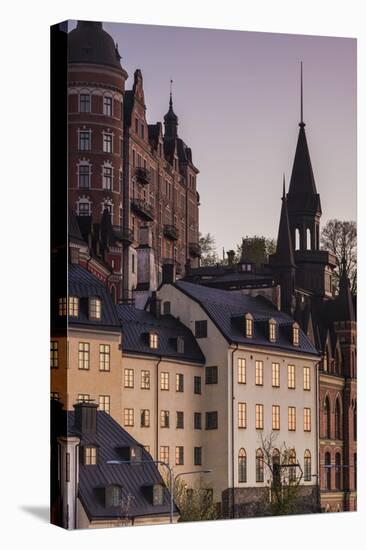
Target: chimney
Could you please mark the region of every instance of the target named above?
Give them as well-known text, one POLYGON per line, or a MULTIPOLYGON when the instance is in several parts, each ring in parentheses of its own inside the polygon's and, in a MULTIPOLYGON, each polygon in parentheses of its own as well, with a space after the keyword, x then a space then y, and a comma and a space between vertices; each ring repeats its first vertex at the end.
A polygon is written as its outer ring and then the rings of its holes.
POLYGON ((161 300, 157 298, 157 294, 154 290, 150 299, 150 313, 152 313, 155 317, 155 318, 159 319, 161 315, 161 300))
POLYGON ((82 402, 74 405, 75 412, 74 423, 76 428, 82 435, 87 434, 96 434, 97 428, 97 411, 98 405, 94 403, 88 402, 82 402))
POLYGON ((231 250, 227 251, 228 260, 228 264, 229 266, 233 266, 234 262, 235 255, 235 251, 234 250, 231 250))
POLYGON ((170 260, 172 261, 168 263, 164 263, 162 267, 162 283, 165 284, 171 284, 175 283, 176 277, 176 268, 174 260, 170 260))

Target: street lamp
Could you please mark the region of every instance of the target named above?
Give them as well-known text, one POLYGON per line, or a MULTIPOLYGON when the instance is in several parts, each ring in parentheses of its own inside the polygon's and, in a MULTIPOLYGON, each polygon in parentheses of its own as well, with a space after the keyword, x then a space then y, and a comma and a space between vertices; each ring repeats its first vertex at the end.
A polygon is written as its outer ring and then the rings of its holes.
POLYGON ((170 497, 170 523, 173 523, 174 503, 174 494, 175 482, 177 478, 183 475, 187 475, 203 473, 211 473, 213 470, 202 470, 186 472, 182 472, 178 474, 174 477, 173 468, 166 463, 162 461, 158 460, 111 460, 106 462, 109 464, 115 464, 119 465, 124 464, 154 464, 161 465, 167 468, 169 473, 170 497))

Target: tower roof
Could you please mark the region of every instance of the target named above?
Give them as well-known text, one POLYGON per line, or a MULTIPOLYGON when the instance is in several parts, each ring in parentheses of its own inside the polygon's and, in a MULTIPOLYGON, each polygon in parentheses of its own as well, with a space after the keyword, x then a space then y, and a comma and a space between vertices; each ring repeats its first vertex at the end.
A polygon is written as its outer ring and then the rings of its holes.
POLYGON ((339 293, 336 299, 336 321, 355 321, 355 312, 353 303, 353 299, 350 288, 350 282, 346 270, 346 263, 343 258, 342 264, 340 280, 339 285, 339 293))
POLYGON ((281 265, 295 267, 293 248, 291 236, 290 226, 287 207, 287 201, 285 191, 285 178, 283 181, 283 188, 282 203, 277 242, 276 252, 275 257, 276 263, 281 265))
POLYGON ((173 82, 171 79, 170 84, 170 92, 169 109, 167 113, 165 114, 164 119, 165 125, 178 125, 178 118, 173 109, 172 90, 172 86, 173 82))

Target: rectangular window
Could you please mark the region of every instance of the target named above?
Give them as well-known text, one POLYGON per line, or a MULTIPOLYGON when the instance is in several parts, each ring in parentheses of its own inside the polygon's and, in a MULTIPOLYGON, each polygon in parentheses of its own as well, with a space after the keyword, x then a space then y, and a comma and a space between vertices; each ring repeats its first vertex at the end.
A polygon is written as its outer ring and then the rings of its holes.
POLYGON ((272 363, 272 387, 280 387, 280 364, 276 362, 272 363))
POLYGON ((165 463, 168 464, 169 464, 169 446, 160 446, 160 461, 165 463))
POLYGON ((238 403, 238 428, 246 428, 247 426, 246 404, 247 403, 238 403))
POLYGON ((297 430, 296 429, 296 407, 290 406, 288 408, 288 430, 293 431, 297 430))
POLYGON ((245 319, 245 336, 248 338, 252 338, 253 336, 253 320, 252 318, 247 316, 245 319))
POLYGON ((296 326, 294 326, 293 329, 293 345, 295 346, 299 346, 300 334, 299 328, 296 326))
POLYGON ((206 338, 207 336, 207 322, 206 320, 203 320, 199 321, 195 321, 195 337, 198 338, 206 338))
POLYGON ((103 166, 103 188, 108 190, 112 190, 112 167, 108 166, 103 166))
POLYGON ((169 390, 169 373, 167 372, 161 372, 160 375, 160 389, 163 390, 169 390))
POLYGON ((89 357, 90 347, 89 343, 81 342, 79 342, 78 349, 78 368, 82 370, 88 370, 89 368, 89 357))
POLYGON ((78 308, 79 310, 79 301, 78 297, 70 296, 69 295, 68 304, 68 312, 69 316, 76 317, 77 317, 79 313, 78 308))
POLYGON ((148 409, 142 409, 141 412, 141 427, 149 427, 150 425, 150 410, 148 409))
POLYGON ((176 416, 176 428, 181 429, 185 428, 184 427, 184 412, 180 411, 177 411, 176 416))
POLYGON ((99 370, 102 371, 110 371, 110 345, 104 344, 100 344, 99 349, 99 370))
POLYGON ((108 116, 112 116, 112 98, 108 96, 104 96, 103 109, 104 115, 108 116))
POLYGON ((90 132, 89 130, 87 131, 80 131, 79 134, 79 150, 82 151, 89 151, 90 149, 90 132))
POLYGON ((133 388, 134 386, 134 370, 125 368, 124 371, 124 387, 127 388, 133 388))
POLYGON ((166 315, 170 314, 171 312, 171 302, 169 301, 164 301, 163 304, 163 314, 166 315))
POLYGON ((124 425, 128 427, 130 427, 134 426, 134 409, 132 408, 125 408, 124 411, 124 425))
POLYGON ((99 411, 103 411, 109 414, 110 414, 110 396, 108 395, 99 395, 99 411))
POLYGON ((89 188, 90 186, 90 166, 88 165, 79 165, 78 170, 78 174, 79 188, 89 188))
POLYGON ((264 425, 264 408, 262 404, 256 404, 255 409, 255 415, 256 429, 263 429, 264 425))
POLYGON ((217 429, 218 427, 218 415, 217 411, 213 411, 209 412, 206 412, 206 430, 213 429, 217 429))
POLYGON ((194 393, 197 394, 201 394, 201 377, 199 376, 195 376, 194 379, 194 393))
POLYGON ((58 312, 59 316, 66 316, 67 314, 67 298, 65 297, 60 297, 58 301, 58 307, 59 305, 58 312))
POLYGON ((255 364, 255 384, 258 385, 263 385, 263 361, 256 361, 255 364))
POLYGON ((202 416, 200 412, 195 412, 194 415, 194 429, 196 429, 201 430, 202 426, 202 424, 201 420, 202 416))
POLYGON ((218 370, 217 366, 212 366, 210 367, 206 367, 205 370, 205 380, 206 384, 217 384, 218 382, 218 370))
POLYGON ((296 385, 295 372, 295 365, 288 365, 288 388, 291 389, 295 389, 296 385))
POLYGON ((84 402, 88 403, 90 400, 90 394, 78 394, 77 402, 80 403, 84 403, 84 402))
POLYGON ((272 408, 272 430, 280 430, 280 406, 278 405, 273 405, 272 408))
POLYGON ((165 410, 161 410, 160 413, 160 427, 163 428, 169 428, 169 411, 165 410))
POLYGON ((141 373, 141 389, 150 389, 150 371, 146 370, 142 370, 141 373))
POLYGON ((202 465, 202 447, 194 447, 194 465, 202 465))
POLYGON ((58 341, 51 341, 50 354, 50 364, 51 368, 58 368, 59 364, 58 363, 58 341))
POLYGON ((184 447, 182 446, 176 446, 176 462, 175 460, 176 465, 183 465, 184 463, 184 447))
POLYGON ((272 322, 269 322, 269 339, 271 342, 275 342, 276 340, 276 323, 272 322))
POLYGON ((305 390, 309 390, 311 389, 310 378, 310 367, 303 367, 303 389, 305 390))
POLYGON ((304 408, 303 425, 304 431, 311 431, 311 409, 309 408, 304 408))
POLYGON ((158 347, 158 334, 156 333, 150 333, 149 336, 149 345, 151 349, 157 349, 158 347))
POLYGON ((101 318, 101 314, 102 304, 101 299, 93 297, 94 298, 89 298, 89 318, 91 319, 100 320, 101 318))
POLYGON ((90 112, 90 95, 88 94, 80 94, 80 112, 90 112))
POLYGON ((96 451, 97 451, 96 447, 84 447, 84 464, 87 465, 96 465, 97 461, 96 451))
POLYGON ((241 384, 246 384, 246 359, 242 358, 239 358, 238 361, 238 383, 241 384))
POLYGON ((180 373, 177 373, 176 376, 176 391, 179 392, 183 392, 184 390, 184 375, 180 373))
POLYGON ((183 354, 185 350, 185 345, 184 338, 182 337, 177 337, 177 352, 183 354))
POLYGON ((90 203, 88 202, 79 202, 78 205, 78 215, 81 216, 89 216, 90 214, 90 203))
POLYGON ((103 152, 107 153, 111 153, 113 152, 112 147, 112 138, 113 138, 112 134, 106 133, 104 133, 103 136, 103 152))

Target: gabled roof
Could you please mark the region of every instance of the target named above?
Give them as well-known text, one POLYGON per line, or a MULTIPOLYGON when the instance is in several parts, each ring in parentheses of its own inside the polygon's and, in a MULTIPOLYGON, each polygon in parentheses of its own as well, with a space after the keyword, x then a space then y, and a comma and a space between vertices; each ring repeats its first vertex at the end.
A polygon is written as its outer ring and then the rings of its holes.
POLYGON ((82 235, 78 221, 75 213, 69 204, 68 209, 68 236, 70 241, 78 244, 87 245, 82 235))
POLYGON ((191 331, 171 315, 164 315, 158 318, 148 311, 136 309, 135 307, 127 305, 120 304, 116 306, 117 313, 122 326, 123 334, 123 352, 144 355, 161 356, 174 359, 185 362, 201 364, 205 363, 205 358, 191 331), (148 333, 153 332, 158 334, 158 349, 153 349, 149 348, 148 333), (179 353, 177 349, 177 337, 183 338, 184 342, 184 353, 179 353))

